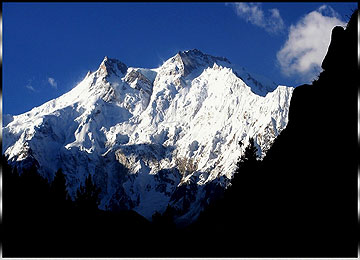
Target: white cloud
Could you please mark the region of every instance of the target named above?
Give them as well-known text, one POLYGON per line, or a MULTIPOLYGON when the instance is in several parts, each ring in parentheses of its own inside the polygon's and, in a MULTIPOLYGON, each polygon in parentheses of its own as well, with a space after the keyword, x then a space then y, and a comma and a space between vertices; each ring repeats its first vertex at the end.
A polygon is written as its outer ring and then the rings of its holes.
POLYGON ((284 74, 288 76, 297 75, 301 76, 302 80, 306 80, 311 81, 321 70, 321 64, 326 54, 330 42, 332 29, 338 25, 344 26, 346 23, 339 19, 339 15, 330 7, 323 4, 320 8, 306 15, 295 25, 290 26, 288 38, 283 47, 277 52, 277 59, 284 74))
POLYGON ((340 15, 332 8, 331 7, 326 5, 323 5, 318 8, 318 12, 322 13, 323 15, 331 17, 335 17, 339 19, 340 19, 340 15))
POLYGON ((49 83, 52 87, 57 88, 57 83, 54 78, 49 77, 48 80, 49 83))
POLYGON ((284 29, 284 23, 281 17, 278 9, 268 9, 269 15, 265 15, 260 3, 234 3, 235 9, 238 16, 255 25, 265 29, 268 33, 276 33, 284 29))
POLYGON ((30 90, 34 92, 35 92, 35 90, 33 86, 29 84, 28 83, 25 87, 30 90))

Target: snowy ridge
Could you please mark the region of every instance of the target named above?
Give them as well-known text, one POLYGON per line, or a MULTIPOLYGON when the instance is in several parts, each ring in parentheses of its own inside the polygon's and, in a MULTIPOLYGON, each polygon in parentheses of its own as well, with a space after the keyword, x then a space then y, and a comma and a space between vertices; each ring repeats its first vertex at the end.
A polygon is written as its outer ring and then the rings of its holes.
POLYGON ((102 188, 100 209, 133 209, 149 219, 155 211, 162 213, 169 204, 179 211, 179 222, 195 219, 215 188, 225 187, 231 178, 238 158, 248 143, 249 137, 254 137, 260 151, 259 156, 264 156, 275 138, 287 125, 289 106, 293 87, 277 86, 272 81, 252 75, 244 69, 232 64, 225 58, 210 56, 195 49, 178 53, 157 69, 132 68, 117 60, 105 57, 97 71, 88 73, 82 82, 67 93, 26 113, 8 118, 3 129, 3 150, 14 165, 25 166, 33 162, 38 163, 40 172, 51 180, 57 169, 61 167, 66 175, 68 189, 72 196, 88 174, 92 174, 96 184, 102 188), (240 149, 239 140, 244 144, 240 149))

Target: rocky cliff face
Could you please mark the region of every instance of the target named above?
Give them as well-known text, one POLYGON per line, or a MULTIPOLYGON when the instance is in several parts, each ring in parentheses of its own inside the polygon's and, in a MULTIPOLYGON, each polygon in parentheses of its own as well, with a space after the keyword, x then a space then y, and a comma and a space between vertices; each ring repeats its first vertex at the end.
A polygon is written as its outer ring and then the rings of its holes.
POLYGON ((51 179, 58 168, 62 168, 66 176, 67 186, 72 196, 88 174, 92 174, 96 184, 102 189, 100 209, 132 209, 150 219, 154 212, 164 212, 168 205, 177 210, 178 220, 184 222, 194 219, 211 196, 212 190, 223 189, 231 178, 238 158, 247 144, 249 137, 255 137, 259 152, 259 157, 263 157, 279 133, 287 126, 288 110, 293 88, 277 85, 269 80, 254 76, 243 68, 231 64, 227 59, 204 54, 197 50, 192 50, 178 53, 157 69, 132 68, 115 59, 105 58, 97 71, 88 73, 82 82, 69 92, 26 113, 12 117, 3 128, 3 150, 13 165, 25 168, 35 162, 41 173, 51 179), (243 148, 239 147, 238 142, 243 141, 243 148))

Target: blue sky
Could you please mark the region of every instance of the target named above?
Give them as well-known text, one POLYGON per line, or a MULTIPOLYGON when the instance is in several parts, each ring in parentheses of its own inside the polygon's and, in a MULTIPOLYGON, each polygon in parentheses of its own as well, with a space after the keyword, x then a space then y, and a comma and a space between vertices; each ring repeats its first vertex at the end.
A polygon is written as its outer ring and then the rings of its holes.
POLYGON ((129 66, 151 68, 157 67, 180 50, 192 49, 196 48, 211 55, 227 57, 231 62, 268 77, 280 84, 294 86, 307 82, 318 73, 323 54, 326 50, 330 37, 329 33, 334 24, 345 24, 352 12, 357 6, 357 2, 339 3, 318 3, 123 3, 3 3, 3 87, 3 113, 16 115, 27 111, 72 89, 85 75, 88 70, 96 70, 104 57, 117 58, 129 66))

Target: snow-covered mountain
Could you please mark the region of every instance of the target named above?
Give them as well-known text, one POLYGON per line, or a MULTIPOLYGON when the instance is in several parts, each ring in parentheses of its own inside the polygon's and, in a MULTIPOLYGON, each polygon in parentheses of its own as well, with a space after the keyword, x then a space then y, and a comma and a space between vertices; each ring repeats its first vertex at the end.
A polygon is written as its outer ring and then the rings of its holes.
POLYGON ((162 213, 169 205, 178 211, 178 222, 193 220, 217 189, 223 189, 231 178, 239 157, 247 145, 249 137, 254 137, 259 150, 259 156, 264 156, 276 137, 287 126, 289 106, 293 87, 278 86, 272 81, 248 72, 243 68, 232 64, 225 58, 206 55, 196 49, 177 53, 157 69, 150 69, 129 67, 118 60, 105 57, 96 72, 88 72, 84 79, 69 92, 21 115, 7 116, 3 128, 3 150, 12 164, 24 167, 36 162, 41 174, 51 179, 58 168, 62 168, 66 175, 68 190, 72 196, 88 174, 93 175, 93 179, 102 190, 100 209, 132 209, 149 219, 157 211, 162 213), (240 148, 239 140, 244 144, 240 148))

